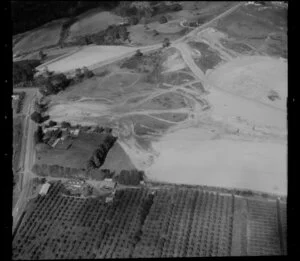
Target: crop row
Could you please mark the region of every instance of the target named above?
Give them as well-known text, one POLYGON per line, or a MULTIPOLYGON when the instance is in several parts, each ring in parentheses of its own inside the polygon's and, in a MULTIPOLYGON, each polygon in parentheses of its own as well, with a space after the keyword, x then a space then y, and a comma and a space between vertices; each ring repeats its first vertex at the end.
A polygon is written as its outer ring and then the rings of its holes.
POLYGON ((281 255, 280 242, 280 236, 278 228, 278 224, 277 207, 276 202, 268 202, 256 200, 248 200, 248 225, 251 232, 248 239, 248 255, 281 255))

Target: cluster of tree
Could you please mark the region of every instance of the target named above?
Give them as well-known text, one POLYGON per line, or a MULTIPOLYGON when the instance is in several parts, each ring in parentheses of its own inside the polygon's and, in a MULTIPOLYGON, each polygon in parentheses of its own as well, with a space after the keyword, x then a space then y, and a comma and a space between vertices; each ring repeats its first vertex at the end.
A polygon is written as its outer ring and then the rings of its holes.
MULTIPOLYGON (((165 13, 178 11, 182 10, 182 6, 181 5, 177 3, 171 4, 167 4, 163 2, 151 1, 121 1, 118 7, 115 8, 115 12, 119 15, 125 17, 129 17, 129 22, 131 25, 136 24, 139 22, 142 22, 147 23, 149 18, 156 15, 165 13)), ((163 21, 167 22, 165 17, 164 16, 163 21)))
POLYGON ((34 75, 36 72, 35 68, 41 64, 39 60, 25 60, 21 61, 13 62, 13 84, 18 84, 18 83, 31 81, 34 79, 34 75))
POLYGON ((90 44, 92 43, 100 45, 106 44, 107 45, 112 45, 121 44, 125 42, 126 41, 130 41, 129 36, 130 33, 128 32, 127 27, 124 23, 123 25, 110 25, 109 27, 102 31, 91 35, 79 38, 78 43, 79 44, 90 44))
POLYGON ((57 165, 39 164, 34 164, 32 171, 39 176, 45 177, 46 176, 59 177, 72 178, 85 177, 83 171, 85 170, 80 169, 65 167, 57 165))
POLYGON ((87 176, 92 179, 95 180, 104 180, 106 178, 113 178, 115 174, 115 172, 108 169, 104 169, 94 168, 96 169, 91 169, 88 171, 87 172, 87 176))
POLYGON ((31 115, 31 120, 32 120, 37 123, 40 124, 49 119, 49 116, 48 115, 44 116, 42 116, 42 114, 36 111, 34 111, 31 115))
POLYGON ((60 93, 58 92, 63 91, 68 87, 72 85, 80 82, 84 80, 85 79, 90 78, 94 76, 94 73, 87 68, 88 67, 83 67, 83 69, 78 68, 77 70, 76 68, 76 73, 74 78, 68 79, 65 74, 61 73, 55 74, 52 72, 46 71, 45 76, 41 75, 37 77, 36 78, 37 85, 41 86, 40 87, 40 91, 44 96, 60 93))
POLYGON ((18 100, 16 109, 16 113, 20 113, 22 109, 25 96, 26 95, 25 92, 17 92, 19 93, 15 93, 13 94, 18 95, 18 100))
POLYGON ((104 10, 110 10, 118 6, 119 2, 117 1, 44 1, 40 2, 34 1, 11 1, 12 9, 13 35, 20 33, 39 27, 44 24, 53 20, 68 17, 73 17, 95 7, 100 7, 104 10))
POLYGON ((43 143, 44 141, 43 142, 44 134, 41 126, 38 126, 37 130, 34 132, 34 140, 35 144, 43 143))
POLYGON ((88 171, 92 169, 98 168, 102 166, 103 165, 106 158, 107 154, 110 149, 114 144, 117 139, 117 138, 111 135, 107 135, 107 136, 103 142, 103 143, 99 145, 97 149, 96 149, 91 157, 88 161, 86 167, 88 171))
POLYGON ((141 180, 142 182, 144 175, 144 171, 139 171, 135 169, 133 170, 122 170, 119 175, 116 176, 115 179, 118 183, 125 185, 139 185, 140 183, 141 180))

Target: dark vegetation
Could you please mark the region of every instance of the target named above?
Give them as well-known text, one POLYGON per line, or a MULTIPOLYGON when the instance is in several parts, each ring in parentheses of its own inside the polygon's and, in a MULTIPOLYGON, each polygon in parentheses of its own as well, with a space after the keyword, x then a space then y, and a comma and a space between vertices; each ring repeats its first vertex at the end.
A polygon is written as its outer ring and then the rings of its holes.
POLYGON ((102 166, 103 165, 108 152, 115 142, 116 142, 117 138, 111 135, 110 135, 106 137, 103 143, 98 146, 98 147, 94 152, 90 159, 88 160, 87 165, 86 167, 88 171, 92 169, 98 168, 102 166))
POLYGON ((122 170, 119 175, 116 176, 115 179, 118 183, 125 185, 135 185, 135 186, 140 184, 140 181, 142 181, 144 176, 144 172, 143 171, 133 170, 122 170))
POLYGON ((129 37, 129 33, 127 30, 127 26, 125 25, 110 25, 108 28, 100 32, 86 36, 81 36, 72 41, 72 44, 79 45, 97 44, 98 45, 117 45, 122 44, 127 41, 131 42, 130 41, 129 37))
POLYGON ((189 42, 189 45, 193 48, 194 48, 200 51, 201 53, 201 57, 195 60, 196 63, 204 73, 209 69, 213 69, 216 65, 220 63, 222 60, 217 51, 211 48, 210 46, 203 42, 189 42))
POLYGON ((13 35, 21 33, 38 27, 46 23, 56 19, 64 18, 69 17, 73 17, 86 11, 93 8, 100 7, 104 10, 110 10, 116 7, 120 3, 117 1, 52 1, 45 1, 41 2, 33 1, 12 1, 11 4, 12 13, 13 29, 13 35))
POLYGON ((15 92, 14 95, 18 95, 18 99, 16 105, 15 111, 17 114, 21 112, 22 110, 24 101, 26 94, 25 92, 15 92))
POLYGON ((18 84, 22 82, 26 82, 33 81, 35 72, 36 72, 35 67, 39 66, 42 63, 38 60, 25 60, 21 61, 13 62, 13 83, 14 85, 18 84))
MULTIPOLYGON (((246 217, 255 222, 250 223, 249 241, 243 242, 248 250, 247 255, 280 254, 281 250, 278 238, 286 239, 276 231, 286 223, 286 217, 281 215, 282 221, 278 222, 277 216, 278 208, 275 201, 271 202, 264 200, 249 200, 206 190, 172 185, 168 187, 156 187, 155 193, 146 188, 129 188, 116 191, 113 202, 106 204, 103 197, 82 199, 63 195, 64 185, 60 182, 54 182, 51 186, 46 196, 39 196, 29 203, 23 220, 15 233, 12 244, 13 259, 66 259, 139 258, 225 256, 230 256, 232 248, 237 242, 233 236, 234 229, 239 234, 244 233, 237 224, 243 220, 236 219, 235 213, 242 210, 234 201, 239 200, 247 200, 246 217)), ((280 202, 280 208, 284 208, 286 204, 280 202)))
POLYGON ((40 124, 49 119, 49 116, 42 116, 42 114, 38 112, 34 111, 31 115, 31 120, 38 124, 40 124))
POLYGON ((161 78, 162 66, 162 51, 160 48, 160 50, 150 53, 146 55, 138 51, 132 57, 127 59, 121 64, 121 68, 126 68, 135 71, 139 73, 144 73, 145 75, 145 79, 147 82, 154 83, 158 83, 161 78))
POLYGON ((46 96, 59 93, 61 91, 63 91, 68 87, 83 81, 84 80, 90 78, 94 76, 94 73, 91 71, 86 67, 82 69, 78 68, 74 77, 70 79, 66 77, 66 75, 62 73, 53 74, 52 72, 47 72, 46 74, 48 75, 41 75, 36 78, 37 85, 39 85, 41 89, 39 89, 42 94, 46 96))

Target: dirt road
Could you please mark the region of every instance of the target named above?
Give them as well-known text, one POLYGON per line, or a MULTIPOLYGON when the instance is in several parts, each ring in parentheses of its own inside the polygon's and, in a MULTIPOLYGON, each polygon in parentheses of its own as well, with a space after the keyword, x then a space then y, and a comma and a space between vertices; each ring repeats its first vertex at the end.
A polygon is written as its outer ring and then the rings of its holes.
POLYGON ((21 164, 21 168, 23 172, 21 183, 21 192, 19 196, 18 200, 13 210, 12 217, 13 215, 13 229, 14 229, 26 205, 27 201, 27 196, 29 195, 30 185, 30 180, 35 176, 31 171, 35 156, 34 144, 33 135, 34 137, 34 132, 36 128, 36 124, 30 119, 30 116, 33 111, 33 105, 34 99, 36 96, 36 92, 31 98, 26 115, 24 127, 24 134, 22 144, 22 152, 20 164, 21 164))

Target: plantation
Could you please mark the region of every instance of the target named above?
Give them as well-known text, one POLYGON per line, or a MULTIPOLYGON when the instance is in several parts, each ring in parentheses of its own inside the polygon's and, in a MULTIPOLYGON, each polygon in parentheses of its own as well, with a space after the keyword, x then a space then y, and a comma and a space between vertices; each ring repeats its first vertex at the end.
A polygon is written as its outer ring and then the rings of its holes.
MULTIPOLYGON (((170 185, 157 187, 154 191, 146 188, 130 188, 117 190, 113 202, 106 204, 103 197, 84 199, 63 195, 63 184, 56 182, 51 185, 47 196, 39 196, 30 202, 22 222, 15 234, 13 241, 13 259, 50 259, 57 258, 68 259, 82 258, 86 259, 95 258, 182 257, 219 256, 230 256, 232 247, 238 245, 233 236, 236 222, 234 214, 236 197, 229 194, 223 194, 190 187, 182 187, 170 185)), ((248 236, 251 241, 244 242, 242 247, 248 247, 248 255, 261 254, 284 254, 278 244, 279 238, 285 243, 284 233, 286 226, 277 223, 276 214, 278 210, 283 218, 285 203, 279 203, 280 209, 274 202, 243 198, 243 200, 248 202, 249 228, 248 236), (281 234, 275 234, 277 227, 281 227, 281 234), (270 224, 265 225, 268 219, 270 224), (273 238, 269 237, 273 232, 273 238), (262 252, 261 248, 267 250, 262 252)))

